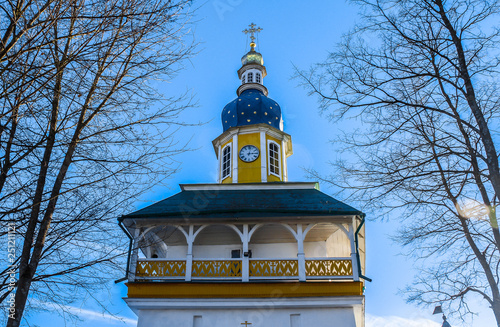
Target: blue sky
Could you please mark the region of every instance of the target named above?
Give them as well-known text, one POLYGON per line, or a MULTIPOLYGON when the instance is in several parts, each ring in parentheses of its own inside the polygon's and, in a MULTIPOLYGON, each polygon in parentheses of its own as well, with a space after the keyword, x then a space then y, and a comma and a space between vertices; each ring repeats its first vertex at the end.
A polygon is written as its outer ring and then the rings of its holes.
MULTIPOLYGON (((258 40, 258 51, 262 53, 268 76, 263 80, 269 91, 269 97, 277 101, 282 107, 285 131, 292 136, 294 154, 288 159, 289 181, 308 181, 304 168, 313 168, 325 174, 329 173, 328 162, 336 159, 339 146, 329 142, 340 129, 350 129, 349 123, 343 123, 340 127, 329 122, 318 112, 316 99, 308 96, 305 91, 297 86, 298 82, 292 79, 294 65, 305 70, 312 64, 323 61, 344 33, 352 27, 357 19, 356 8, 340 0, 326 0, 310 2, 293 0, 255 1, 231 0, 211 0, 204 3, 197 11, 193 20, 192 29, 195 41, 199 43, 198 54, 184 64, 184 68, 172 82, 161 86, 163 93, 171 96, 190 91, 198 102, 198 106, 184 113, 183 118, 186 123, 207 122, 203 126, 187 127, 180 130, 177 137, 181 141, 190 140, 190 147, 197 150, 180 155, 177 159, 182 169, 170 182, 169 186, 156 188, 136 205, 140 208, 179 192, 178 183, 195 183, 216 182, 216 172, 217 162, 211 143, 222 131, 220 113, 225 104, 234 99, 239 82, 236 71, 241 65, 240 58, 249 49, 246 35, 241 32, 252 22, 263 28, 258 40)), ((366 299, 367 327, 440 326, 441 317, 432 315, 432 308, 422 309, 405 303, 403 297, 396 292, 410 282, 416 271, 411 260, 399 255, 400 249, 388 239, 398 226, 397 216, 384 222, 373 217, 368 217, 367 228, 367 274, 374 282, 366 284, 366 299)), ((126 286, 122 283, 118 285, 110 285, 109 293, 99 296, 116 316, 112 318, 90 303, 83 303, 67 308, 72 312, 78 314, 83 321, 78 326, 135 326, 136 317, 121 298, 126 296, 126 286)), ((492 313, 479 301, 471 306, 483 312, 474 322, 473 327, 485 327, 494 326, 492 313)), ((56 317, 52 314, 42 313, 33 315, 30 320, 40 326, 65 326, 63 319, 56 317)), ((322 191, 330 194, 336 191, 321 185, 322 191)), ((452 326, 460 326, 458 321, 450 320, 452 326)))

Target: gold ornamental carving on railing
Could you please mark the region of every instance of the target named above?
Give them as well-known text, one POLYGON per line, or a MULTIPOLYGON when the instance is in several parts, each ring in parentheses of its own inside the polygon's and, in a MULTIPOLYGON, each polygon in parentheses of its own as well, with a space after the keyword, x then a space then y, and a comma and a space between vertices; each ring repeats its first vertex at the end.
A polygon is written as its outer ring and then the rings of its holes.
POLYGON ((138 260, 136 270, 136 276, 139 277, 184 277, 186 272, 186 262, 181 260, 175 261, 154 261, 138 260))
POLYGON ((352 276, 352 261, 348 259, 344 260, 306 260, 306 276, 352 276))
POLYGON ((197 260, 193 261, 192 268, 192 277, 242 277, 241 261, 237 260, 197 260))
POLYGON ((249 277, 281 277, 298 276, 298 260, 249 260, 249 277))
MULTIPOLYGON (((249 277, 294 277, 298 276, 298 261, 293 259, 275 260, 255 260, 249 259, 249 277)), ((192 266, 192 277, 242 277, 242 262, 239 260, 194 260, 192 266)), ((186 260, 138 260, 136 268, 136 277, 184 277, 186 273, 186 260)), ((316 259, 306 259, 305 263, 306 267, 306 276, 311 277, 338 276, 352 276, 352 261, 349 259, 332 259, 328 260, 316 259)))

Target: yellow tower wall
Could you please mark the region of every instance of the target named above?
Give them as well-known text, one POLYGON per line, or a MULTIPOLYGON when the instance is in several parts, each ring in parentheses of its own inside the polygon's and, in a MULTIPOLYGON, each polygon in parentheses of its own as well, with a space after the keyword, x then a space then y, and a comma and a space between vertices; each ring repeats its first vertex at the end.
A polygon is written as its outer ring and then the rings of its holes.
POLYGON ((238 145, 236 154, 238 158, 238 183, 250 183, 261 182, 261 156, 263 149, 260 149, 260 137, 259 133, 252 133, 248 134, 238 134, 238 145), (257 160, 249 163, 242 161, 239 157, 239 150, 246 145, 253 145, 258 147, 261 153, 257 160))
POLYGON ((233 129, 226 132, 213 141, 214 148, 218 159, 218 163, 219 179, 222 184, 243 183, 280 182, 286 180, 286 157, 292 153, 291 148, 291 141, 289 135, 276 130, 263 124, 259 124, 256 126, 245 126, 237 129, 233 129), (268 141, 272 141, 279 145, 280 149, 279 157, 280 159, 280 177, 269 174, 268 141), (222 151, 228 144, 232 144, 231 155, 231 175, 221 180, 222 169, 221 165, 222 157, 222 151), (259 156, 254 162, 244 162, 239 157, 240 150, 247 145, 252 145, 257 147, 260 152, 259 156), (285 155, 283 145, 284 139, 287 145, 285 155), (263 156, 266 158, 262 163, 263 156))

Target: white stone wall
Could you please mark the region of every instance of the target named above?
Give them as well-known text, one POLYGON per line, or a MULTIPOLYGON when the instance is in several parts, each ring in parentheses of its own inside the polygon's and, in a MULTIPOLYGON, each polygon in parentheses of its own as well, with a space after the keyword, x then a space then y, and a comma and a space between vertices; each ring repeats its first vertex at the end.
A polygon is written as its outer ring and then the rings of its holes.
POLYGON ((167 326, 184 327, 242 327, 241 323, 249 322, 248 327, 364 327, 364 324, 361 304, 357 305, 347 304, 343 307, 320 307, 314 308, 297 306, 293 308, 285 308, 275 307, 270 301, 268 305, 264 304, 261 308, 247 309, 216 308, 210 309, 203 308, 197 309, 148 309, 134 310, 138 315, 138 327, 163 327, 167 326))
POLYGON ((296 243, 276 243, 274 244, 250 244, 248 248, 252 250, 252 257, 255 258, 297 258, 297 247, 296 243))
POLYGON ((351 254, 350 243, 349 239, 345 233, 339 229, 328 238, 326 242, 327 250, 327 257, 350 257, 351 254))
POLYGON ((241 249, 242 248, 241 244, 231 244, 227 245, 193 245, 193 259, 206 258, 231 258, 231 251, 234 250, 241 249))
POLYGON ((185 260, 187 255, 187 249, 188 249, 187 245, 183 246, 168 246, 167 249, 167 259, 180 259, 185 260))
MULTIPOLYGON (((304 252, 306 257, 316 258, 317 257, 350 257, 350 250, 349 241, 346 235, 342 231, 338 231, 330 236, 326 242, 304 242, 304 252)), ((274 244, 250 244, 249 248, 252 252, 253 258, 297 258, 297 243, 276 243, 274 244)), ((230 245, 193 245, 193 258, 231 258, 231 250, 238 249, 242 249, 242 244, 234 244, 230 245)), ((168 246, 167 259, 185 259, 187 254, 187 246, 168 246)))
POLYGON ((304 249, 305 257, 307 258, 326 257, 327 255, 326 242, 304 242, 304 249))

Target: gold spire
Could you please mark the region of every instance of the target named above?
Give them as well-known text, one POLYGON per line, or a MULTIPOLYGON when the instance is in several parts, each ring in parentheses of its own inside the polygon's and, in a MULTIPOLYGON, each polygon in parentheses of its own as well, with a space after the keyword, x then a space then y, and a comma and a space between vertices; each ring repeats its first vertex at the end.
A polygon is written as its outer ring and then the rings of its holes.
POLYGON ((255 51, 255 46, 256 46, 254 33, 259 33, 263 29, 259 27, 256 28, 256 24, 252 23, 249 25, 250 29, 246 29, 242 31, 242 32, 246 34, 250 33, 250 37, 251 41, 250 45, 251 47, 251 51, 255 51))

